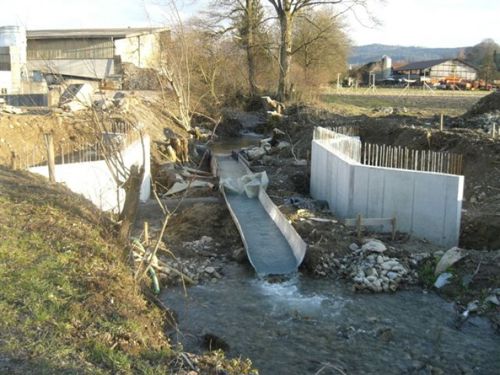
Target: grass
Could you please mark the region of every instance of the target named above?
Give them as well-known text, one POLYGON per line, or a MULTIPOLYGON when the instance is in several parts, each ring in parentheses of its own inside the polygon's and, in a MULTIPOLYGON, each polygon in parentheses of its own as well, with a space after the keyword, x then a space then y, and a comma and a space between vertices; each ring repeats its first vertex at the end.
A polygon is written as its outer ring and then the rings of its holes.
POLYGON ((458 93, 444 90, 436 91, 432 94, 426 94, 421 90, 412 89, 408 92, 404 92, 400 89, 392 89, 382 88, 370 93, 364 89, 348 89, 338 92, 334 90, 326 90, 323 94, 319 95, 318 100, 320 104, 344 115, 359 115, 363 114, 374 115, 373 110, 384 107, 391 107, 399 109, 406 108, 407 112, 402 114, 421 116, 431 116, 442 113, 448 116, 457 116, 461 115, 483 96, 489 92, 460 92, 458 93))
POLYGON ((101 214, 82 198, 59 186, 47 186, 45 180, 5 169, 0 169, 0 279, 2 283, 0 290, 0 323, 1 355, 8 358, 11 372, 24 373, 36 368, 36 373, 131 373, 144 364, 141 355, 145 352, 159 352, 163 354, 155 360, 166 369, 172 353, 168 342, 162 333, 163 325, 161 313, 147 304, 134 282, 129 268, 120 258, 120 250, 112 239, 113 233, 103 222, 101 214))
MULTIPOLYGON (((121 257, 122 251, 114 240, 114 232, 110 224, 97 209, 82 197, 72 193, 61 185, 50 184, 44 179, 25 172, 16 172, 0 166, 0 321, 0 373, 21 374, 176 374, 186 368, 182 353, 173 349, 164 333, 163 313, 153 305, 148 304, 134 280, 131 269, 121 257)), ((210 353, 192 359, 203 374, 217 374, 221 368, 229 375, 254 374, 249 361, 239 360, 227 360, 222 353, 210 353)))

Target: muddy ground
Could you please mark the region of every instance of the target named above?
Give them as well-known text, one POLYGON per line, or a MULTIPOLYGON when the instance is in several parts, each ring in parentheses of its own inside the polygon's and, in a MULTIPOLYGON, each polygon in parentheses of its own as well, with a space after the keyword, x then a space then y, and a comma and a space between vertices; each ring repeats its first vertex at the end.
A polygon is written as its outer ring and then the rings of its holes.
MULTIPOLYGON (((5 113, 0 110, 0 165, 14 166, 18 169, 23 169, 46 160, 46 148, 43 135, 50 132, 53 136, 56 156, 80 150, 91 144, 95 144, 101 131, 105 128, 111 131, 110 119, 117 118, 125 120, 135 126, 144 126, 145 130, 153 140, 152 155, 154 159, 160 158, 156 141, 164 141, 172 137, 185 138, 190 136, 183 128, 173 123, 164 110, 164 106, 155 93, 143 93, 125 92, 123 101, 118 105, 103 109, 98 107, 73 112, 65 111, 59 108, 24 108, 22 114, 15 114, 5 113)), ((113 93, 96 93, 94 96, 97 101, 106 99, 111 102, 113 93)))

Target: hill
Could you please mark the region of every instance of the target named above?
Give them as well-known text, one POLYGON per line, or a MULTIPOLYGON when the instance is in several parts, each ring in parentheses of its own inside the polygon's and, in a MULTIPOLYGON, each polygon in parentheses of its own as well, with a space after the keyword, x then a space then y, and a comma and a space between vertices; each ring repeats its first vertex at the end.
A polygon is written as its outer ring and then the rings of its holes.
POLYGON ((371 44, 369 45, 359 46, 353 47, 349 59, 349 64, 358 65, 380 60, 383 55, 387 55, 391 57, 393 61, 415 61, 457 57, 461 51, 465 49, 465 47, 448 48, 430 48, 411 46, 404 46, 377 44, 371 44))

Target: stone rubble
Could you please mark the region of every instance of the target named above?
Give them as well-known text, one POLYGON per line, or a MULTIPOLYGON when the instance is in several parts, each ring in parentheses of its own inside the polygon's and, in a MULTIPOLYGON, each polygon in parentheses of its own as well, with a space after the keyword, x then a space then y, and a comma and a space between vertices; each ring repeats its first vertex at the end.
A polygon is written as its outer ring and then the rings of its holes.
POLYGON ((354 243, 348 247, 351 251, 350 255, 337 259, 333 253, 325 255, 321 258, 321 262, 315 268, 314 273, 318 276, 336 275, 349 280, 353 281, 353 290, 358 291, 367 291, 376 293, 387 292, 394 292, 404 285, 412 285, 418 283, 418 277, 416 269, 420 262, 429 257, 427 253, 411 255, 406 261, 393 257, 382 254, 388 249, 382 241, 373 239, 369 239, 360 247, 354 243))
MULTIPOLYGON (((202 236, 200 239, 183 243, 183 246, 193 251, 198 256, 182 258, 170 256, 168 251, 164 252, 166 248, 163 243, 160 247, 161 249, 153 259, 151 265, 155 270, 162 285, 180 285, 184 282, 188 283, 197 284, 211 282, 216 282, 224 276, 222 270, 227 260, 225 257, 218 256, 214 251, 221 245, 208 236, 202 236), (184 281, 181 274, 185 276, 184 281)), ((138 248, 134 255, 136 262, 140 262, 144 254, 138 248)))

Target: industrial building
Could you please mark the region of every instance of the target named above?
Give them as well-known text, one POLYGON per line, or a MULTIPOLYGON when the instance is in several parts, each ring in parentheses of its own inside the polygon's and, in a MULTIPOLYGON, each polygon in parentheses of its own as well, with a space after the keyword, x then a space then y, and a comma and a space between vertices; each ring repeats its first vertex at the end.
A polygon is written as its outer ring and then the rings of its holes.
POLYGON ((407 79, 431 82, 447 82, 472 81, 476 80, 478 71, 477 68, 459 59, 438 59, 436 60, 420 61, 407 64, 397 68, 393 68, 393 74, 409 78, 407 79))
POLYGON ((162 28, 87 29, 63 30, 31 30, 25 31, 22 27, 14 26, 0 27, 0 94, 23 94, 43 92, 52 81, 57 77, 71 78, 100 81, 107 79, 118 79, 122 73, 122 64, 129 63, 141 68, 148 68, 157 67, 162 49, 166 47, 170 37, 168 29, 162 28))

